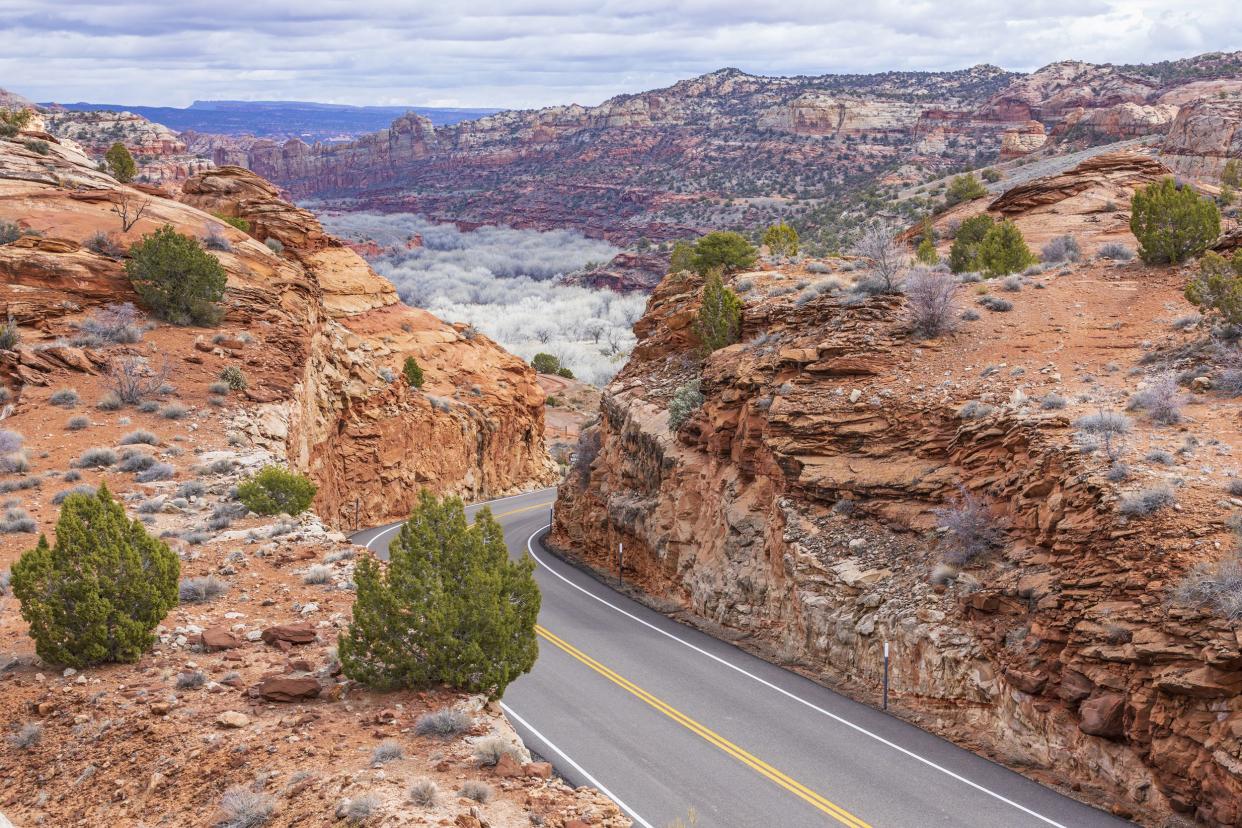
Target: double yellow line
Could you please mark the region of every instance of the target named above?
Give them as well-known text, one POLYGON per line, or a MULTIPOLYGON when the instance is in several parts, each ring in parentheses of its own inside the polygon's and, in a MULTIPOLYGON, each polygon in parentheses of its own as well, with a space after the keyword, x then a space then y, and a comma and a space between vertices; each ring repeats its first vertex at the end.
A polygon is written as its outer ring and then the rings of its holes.
POLYGON ((537 634, 566 653, 721 750, 849 828, 871 828, 867 823, 701 724, 687 716, 552 633, 540 625, 536 625, 537 634))

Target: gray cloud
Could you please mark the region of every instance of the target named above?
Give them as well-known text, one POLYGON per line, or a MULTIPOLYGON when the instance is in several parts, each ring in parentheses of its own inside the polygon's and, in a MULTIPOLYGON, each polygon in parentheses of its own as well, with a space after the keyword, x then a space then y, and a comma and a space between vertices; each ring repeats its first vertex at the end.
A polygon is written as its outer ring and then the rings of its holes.
POLYGON ((729 65, 758 74, 809 74, 960 68, 984 62, 1024 71, 1065 57, 1101 62, 1143 62, 1180 57, 1192 52, 1233 49, 1242 44, 1242 19, 1231 0, 994 0, 858 2, 797 0, 763 5, 747 0, 626 0, 519 0, 453 3, 388 0, 268 0, 233 7, 203 0, 164 0, 0 0, 0 28, 5 32, 6 50, 0 58, 0 85, 40 100, 87 100, 155 105, 185 105, 195 98, 298 99, 363 104, 407 104, 521 107, 573 102, 594 104, 614 94, 656 87, 729 65))

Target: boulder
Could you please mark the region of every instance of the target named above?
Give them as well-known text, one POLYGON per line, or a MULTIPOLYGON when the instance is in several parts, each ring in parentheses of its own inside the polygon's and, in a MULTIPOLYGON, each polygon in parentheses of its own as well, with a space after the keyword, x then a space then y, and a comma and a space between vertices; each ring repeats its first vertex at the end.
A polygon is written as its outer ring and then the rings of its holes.
POLYGON ((287 703, 318 697, 322 689, 318 681, 312 676, 279 675, 267 677, 258 685, 257 690, 259 696, 268 701, 287 703))
POLYGON ((242 642, 230 631, 221 627, 206 628, 201 635, 201 643, 204 648, 209 651, 232 649, 241 646, 242 642))
POLYGON ((1125 697, 1115 693, 1106 693, 1089 699, 1080 706, 1081 721, 1078 726, 1083 733, 1113 739, 1123 735, 1123 720, 1125 697))
POLYGON ((234 729, 242 728, 248 725, 250 721, 249 715, 236 711, 224 711, 218 714, 215 721, 220 726, 225 728, 234 729))
POLYGON ((261 637, 264 642, 285 648, 291 645, 302 645, 314 643, 317 639, 317 635, 312 625, 304 622, 269 627, 263 630, 261 637))

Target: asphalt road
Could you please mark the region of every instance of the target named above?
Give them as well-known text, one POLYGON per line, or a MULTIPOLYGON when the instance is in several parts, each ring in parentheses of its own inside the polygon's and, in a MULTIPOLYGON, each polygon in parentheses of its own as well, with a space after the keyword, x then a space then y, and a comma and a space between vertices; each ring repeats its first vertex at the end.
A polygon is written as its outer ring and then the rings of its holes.
MULTIPOLYGON (((1089 807, 893 717, 854 701, 638 604, 550 554, 539 542, 550 520, 553 489, 490 502, 513 555, 533 554, 542 597, 539 659, 533 671, 510 685, 503 700, 505 709, 529 746, 551 761, 570 783, 592 785, 612 796, 640 827, 659 828, 696 811, 700 828, 790 828, 827 825, 894 827, 1119 826, 1131 824, 1089 807)), ((357 533, 354 540, 385 554, 399 523, 357 533)))

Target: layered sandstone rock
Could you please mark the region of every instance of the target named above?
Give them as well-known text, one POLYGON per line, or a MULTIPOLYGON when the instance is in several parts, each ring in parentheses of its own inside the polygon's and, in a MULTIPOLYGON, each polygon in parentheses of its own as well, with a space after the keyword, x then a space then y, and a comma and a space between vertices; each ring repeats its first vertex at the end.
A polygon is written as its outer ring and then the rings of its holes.
MULTIPOLYGON (((758 650, 854 694, 874 699, 883 671, 883 642, 890 642, 898 707, 916 722, 1046 780, 1071 783, 1080 794, 1146 824, 1159 824, 1173 810, 1219 826, 1242 824, 1242 642, 1233 624, 1169 597, 1188 568, 1224 555, 1232 506, 1221 498, 1225 470, 1185 457, 1185 473, 1141 460, 1144 446, 1175 448, 1185 436, 1140 424, 1124 488, 1105 479, 1106 463, 1077 447, 1071 422, 1128 393, 1124 366, 1139 364, 1146 338, 1177 338, 1157 321, 1181 303, 1182 277, 1160 270, 1093 263, 1015 295, 1012 313, 988 314, 945 340, 911 341, 899 296, 845 302, 831 287, 804 301, 782 289, 792 280, 818 278, 803 272, 748 273, 741 341, 699 361, 692 331, 701 283, 691 276, 668 276, 652 295, 630 362, 602 395, 599 423, 580 440, 578 460, 559 492, 552 543, 605 569, 617 540, 625 541, 628 580, 697 616, 740 633, 758 650), (959 569, 940 562, 952 549, 936 511, 960 501, 965 491, 980 499, 1005 541, 994 552, 959 569), (1179 510, 1130 519, 1116 511, 1121 492, 1159 484, 1176 476, 1179 510), (668 401, 676 389, 698 373, 706 401, 677 432, 668 427, 668 401), (1087 400, 1062 411, 1037 404, 1045 392, 1087 400), (983 416, 958 413, 971 400, 983 416)), ((1075 174, 1093 185, 1053 180, 1004 196, 998 206, 1029 222, 1098 188, 1125 190, 1164 171, 1140 157, 1105 159, 1075 174)), ((1235 404, 1196 406, 1196 423, 1220 440, 1222 457, 1242 449, 1235 404)), ((1077 212, 1079 235, 1090 233, 1093 211, 1077 212)))
MULTIPOLYGON (((44 157, 15 142, 0 141, 0 216, 44 235, 0 247, 0 305, 25 325, 49 325, 92 306, 136 300, 119 261, 81 246, 92 235, 106 231, 121 248, 166 223, 196 237, 212 233, 227 239, 230 249, 214 251, 228 274, 225 325, 250 332, 252 345, 232 344, 252 382, 246 393, 259 406, 242 424, 249 437, 312 476, 320 486, 315 508, 327 519, 348 526, 404 515, 422 487, 478 498, 511 492, 551 480, 552 466, 543 444, 543 395, 530 368, 482 336, 400 303, 391 284, 376 275, 356 253, 327 235, 312 215, 277 198, 274 187, 239 167, 212 170, 187 182, 182 201, 118 185, 55 144, 44 157), (416 356, 428 379, 421 392, 407 388, 398 375, 405 357, 416 356), (131 230, 122 234, 116 210, 124 203, 144 213, 131 230), (232 228, 211 213, 246 218, 254 236, 232 228), (278 254, 259 240, 280 241, 278 254)), ((37 355, 31 353, 9 368, 37 382, 37 355)), ((170 353, 168 359, 200 359, 202 355, 170 353)))
POLYGON ((1225 100, 1208 98, 1183 106, 1174 121, 1162 146, 1162 151, 1179 172, 1216 183, 1228 159, 1242 157, 1242 101, 1236 98, 1225 100))
POLYGON ((190 152, 185 142, 171 129, 130 112, 96 111, 83 112, 52 109, 40 114, 46 130, 62 139, 73 141, 84 149, 93 159, 101 160, 114 142, 122 142, 135 158, 141 180, 153 183, 177 182, 211 167, 211 161, 190 152))

